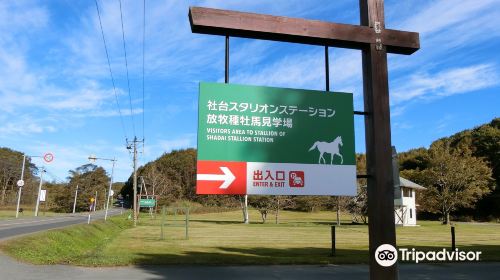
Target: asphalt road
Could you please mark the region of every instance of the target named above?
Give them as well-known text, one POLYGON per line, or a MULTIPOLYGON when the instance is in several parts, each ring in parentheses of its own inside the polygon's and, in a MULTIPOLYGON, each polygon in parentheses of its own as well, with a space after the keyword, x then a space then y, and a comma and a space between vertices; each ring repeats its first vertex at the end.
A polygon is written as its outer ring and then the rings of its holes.
MULTIPOLYGON (((301 279, 368 279, 368 267, 364 265, 339 265, 317 266, 311 265, 263 266, 135 266, 100 268, 80 267, 65 265, 32 265, 18 262, 0 253, 0 263, 1 279, 15 280, 20 279, 55 280, 75 280, 92 279, 107 280, 118 279, 122 280, 129 279, 139 280, 144 279, 215 279, 219 280, 232 279, 244 280, 257 279, 261 280, 272 279, 284 279, 288 280, 301 279)), ((414 264, 400 265, 400 279, 437 279, 441 280, 448 279, 472 279, 497 280, 500 273, 500 263, 456 263, 454 264, 414 264)))
MULTIPOLYGON (((83 223, 87 223, 88 214, 71 214, 53 217, 38 217, 4 220, 0 220, 0 240, 18 237, 19 236, 36 232, 78 224, 83 223)), ((100 219, 104 219, 104 211, 98 211, 91 214, 91 220, 100 219)), ((120 214, 121 209, 109 209, 108 216, 120 214)))

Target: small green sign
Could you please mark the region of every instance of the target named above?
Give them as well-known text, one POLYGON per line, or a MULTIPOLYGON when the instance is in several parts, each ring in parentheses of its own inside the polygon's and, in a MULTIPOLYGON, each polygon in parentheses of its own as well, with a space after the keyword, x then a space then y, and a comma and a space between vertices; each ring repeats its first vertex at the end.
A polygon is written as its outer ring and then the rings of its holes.
POLYGON ((139 207, 155 207, 156 203, 156 200, 154 199, 140 199, 139 202, 139 207))

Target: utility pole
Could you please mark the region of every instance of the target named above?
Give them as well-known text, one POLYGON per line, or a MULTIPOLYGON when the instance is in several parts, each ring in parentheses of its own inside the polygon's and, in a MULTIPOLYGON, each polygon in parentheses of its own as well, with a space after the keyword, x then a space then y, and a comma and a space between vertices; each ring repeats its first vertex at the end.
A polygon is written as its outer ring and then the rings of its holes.
POLYGON ((18 196, 16 212, 16 218, 18 218, 19 214, 20 203, 22 191, 22 188, 24 184, 23 175, 24 177, 25 162, 26 156, 27 155, 23 154, 23 158, 22 167, 21 177, 17 184, 19 188, 18 192, 18 196))
POLYGON ((132 149, 133 155, 133 168, 134 172, 133 177, 133 208, 134 216, 133 214, 134 220, 134 226, 138 225, 137 224, 138 209, 137 200, 137 147, 138 143, 143 143, 145 139, 141 140, 137 140, 137 137, 134 137, 134 140, 129 143, 128 142, 127 149, 132 149))
POLYGON ((79 188, 78 184, 76 187, 75 196, 74 200, 73 211, 72 213, 74 214, 76 209, 76 205, 78 192, 78 186, 79 188))
POLYGON ((38 194, 37 199, 35 211, 35 217, 39 216, 38 215, 39 204, 40 202, 41 189, 43 182, 43 174, 45 171, 46 170, 42 167, 40 175, 40 181, 38 190, 38 194))
POLYGON ((105 222, 107 219, 108 211, 109 207, 109 203, 112 189, 113 179, 114 174, 114 170, 116 159, 113 159, 112 162, 112 170, 111 175, 109 188, 107 198, 105 214, 105 222))
POLYGON ((133 203, 134 217, 133 216, 134 224, 134 228, 137 224, 137 175, 137 139, 138 138, 134 137, 133 148, 133 168, 134 172, 133 177, 133 199, 134 199, 133 203))
POLYGON ((93 211, 95 212, 96 211, 97 199, 98 192, 96 189, 95 196, 94 208, 93 211))
MULTIPOLYGON (((97 159, 101 160, 105 160, 113 162, 112 163, 112 170, 110 180, 109 189, 107 193, 107 199, 106 196, 106 191, 105 194, 105 199, 106 199, 103 203, 105 202, 107 204, 104 204, 105 212, 105 218, 103 219, 107 220, 107 216, 109 207, 109 198, 111 193, 113 180, 115 163, 117 161, 115 158, 111 159, 105 158, 99 158, 94 155, 90 155, 88 158, 91 163, 95 163, 97 159)), ((96 192, 96 200, 97 198, 97 190, 96 192)))

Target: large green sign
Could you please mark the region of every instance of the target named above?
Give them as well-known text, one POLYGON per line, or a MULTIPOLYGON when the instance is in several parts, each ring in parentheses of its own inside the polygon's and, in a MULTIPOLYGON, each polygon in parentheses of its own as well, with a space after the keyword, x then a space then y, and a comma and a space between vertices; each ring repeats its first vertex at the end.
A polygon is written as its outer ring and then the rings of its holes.
MULTIPOLYGON (((344 93, 228 84, 200 83, 198 145, 198 186, 202 186, 204 181, 211 185, 215 181, 224 181, 223 175, 215 173, 219 168, 225 174, 232 168, 227 166, 232 162, 242 162, 250 164, 268 164, 261 171, 247 165, 247 173, 269 171, 268 179, 277 175, 280 179, 290 172, 275 164, 296 164, 287 167, 298 169, 317 170, 310 175, 315 177, 327 172, 342 173, 338 167, 349 167, 349 176, 355 173, 353 102, 352 94, 344 93), (207 166, 207 171, 200 171, 207 166)), ((322 178, 309 178, 308 182, 320 182, 322 178)), ((202 191, 198 188, 198 193, 211 193, 211 191, 202 191)), ((226 186, 222 185, 225 193, 230 189, 226 186)), ((247 185, 254 183, 247 180, 247 185)), ((275 184, 279 182, 267 182, 275 184)))

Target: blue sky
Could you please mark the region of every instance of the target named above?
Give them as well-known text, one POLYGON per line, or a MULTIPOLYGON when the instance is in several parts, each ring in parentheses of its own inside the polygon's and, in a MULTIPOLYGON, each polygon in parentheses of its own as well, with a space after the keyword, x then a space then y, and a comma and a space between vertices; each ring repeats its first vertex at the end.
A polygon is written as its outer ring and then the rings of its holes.
MULTIPOLYGON (((142 121, 142 1, 122 0, 132 104, 130 111, 118 0, 100 0, 99 5, 125 128, 125 133, 122 127, 111 82, 94 1, 55 0, 51 1, 0 1, 0 145, 34 155, 52 152, 55 156, 54 162, 47 166, 53 180, 64 180, 70 170, 86 163, 90 154, 108 158, 117 157, 116 180, 125 181, 132 170, 131 157, 125 147, 125 137, 145 138, 145 147, 139 155, 141 165, 171 150, 196 146, 198 82, 203 81, 224 81, 224 37, 192 34, 188 22, 188 7, 192 5, 330 21, 342 23, 359 24, 358 0, 322 1, 275 0, 271 1, 146 1, 145 94, 144 135, 142 121)), ((385 1, 386 28, 420 32, 421 50, 410 56, 389 55, 389 65, 392 141, 399 151, 428 145, 434 140, 489 121, 499 116, 500 56, 499 0, 430 1, 426 0, 391 1, 385 1)), ((323 90, 325 82, 323 47, 233 38, 231 42, 230 81, 234 83, 323 90)), ((356 110, 363 110, 361 74, 361 56, 359 51, 330 48, 330 81, 334 91, 353 92, 356 110)), ((356 116, 356 152, 364 152, 364 129, 362 117, 356 116)), ((100 162, 108 170, 110 162, 100 162)), ((40 159, 34 159, 35 164, 42 165, 40 159)))

